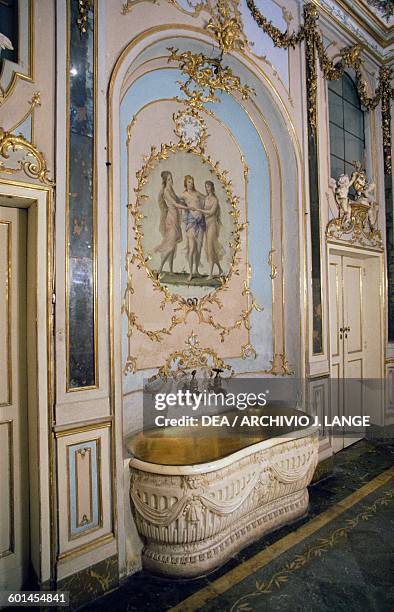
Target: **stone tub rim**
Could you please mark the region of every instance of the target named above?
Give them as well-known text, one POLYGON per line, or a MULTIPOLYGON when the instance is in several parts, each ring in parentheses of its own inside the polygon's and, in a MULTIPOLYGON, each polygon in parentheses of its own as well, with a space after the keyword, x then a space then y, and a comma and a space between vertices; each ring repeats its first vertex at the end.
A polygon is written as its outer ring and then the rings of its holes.
MULTIPOLYGON (((130 457, 129 466, 132 468, 151 473, 178 476, 200 474, 219 470, 233 463, 238 459, 244 458, 261 450, 266 449, 298 439, 307 437, 313 434, 318 434, 319 426, 312 425, 304 428, 283 434, 278 436, 253 443, 225 456, 225 457, 202 463, 183 465, 170 465, 153 463, 139 459, 133 455, 132 451, 127 449, 130 457)), ((141 432, 137 432, 128 436, 127 441, 138 435, 141 432)))

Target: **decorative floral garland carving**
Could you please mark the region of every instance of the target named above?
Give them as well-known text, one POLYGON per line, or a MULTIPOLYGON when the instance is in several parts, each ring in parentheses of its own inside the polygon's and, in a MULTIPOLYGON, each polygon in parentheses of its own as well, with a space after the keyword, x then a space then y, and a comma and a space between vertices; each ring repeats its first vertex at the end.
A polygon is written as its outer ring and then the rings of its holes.
POLYGON ((18 159, 17 162, 18 167, 14 168, 7 167, 0 162, 0 171, 10 173, 18 172, 22 170, 31 178, 36 179, 48 186, 53 186, 54 182, 48 178, 49 171, 43 154, 30 142, 25 139, 21 134, 17 135, 7 132, 0 128, 0 156, 6 159, 10 159, 10 152, 24 151, 26 155, 26 159, 18 159))
POLYGON ((86 33, 88 28, 88 20, 89 12, 94 6, 94 0, 78 0, 78 17, 76 21, 76 25, 77 25, 80 31, 81 35, 86 33))
POLYGON ((283 48, 294 47, 305 41, 307 73, 308 107, 309 123, 312 129, 316 131, 317 85, 316 59, 318 59, 324 78, 328 80, 337 80, 342 77, 346 68, 354 68, 356 75, 356 85, 362 102, 368 111, 374 110, 381 101, 382 107, 382 121, 385 173, 390 176, 392 171, 391 146, 391 100, 394 96, 394 90, 391 86, 391 68, 384 65, 379 68, 379 83, 373 96, 369 97, 367 83, 362 74, 363 61, 360 56, 362 46, 356 45, 343 49, 340 53, 340 59, 337 63, 333 62, 326 52, 322 36, 317 26, 319 14, 314 4, 308 2, 304 7, 304 23, 297 33, 282 32, 263 16, 253 0, 246 0, 247 5, 254 19, 264 32, 269 35, 275 46, 283 48))
POLYGON ((295 48, 295 46, 305 40, 305 29, 302 25, 298 33, 280 32, 282 31, 271 23, 260 11, 253 0, 246 0, 246 3, 251 13, 253 18, 266 34, 268 34, 276 47, 288 49, 290 47, 295 48))

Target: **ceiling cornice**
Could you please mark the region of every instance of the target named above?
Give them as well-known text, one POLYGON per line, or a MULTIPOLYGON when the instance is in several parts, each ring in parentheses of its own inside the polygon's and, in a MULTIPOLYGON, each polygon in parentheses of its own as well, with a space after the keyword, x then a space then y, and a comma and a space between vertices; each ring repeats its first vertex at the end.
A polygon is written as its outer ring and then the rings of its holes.
POLYGON ((387 24, 374 13, 368 5, 360 0, 336 0, 337 4, 349 13, 355 20, 362 27, 372 35, 378 41, 381 46, 386 47, 394 42, 394 26, 387 24))
MULTIPOLYGON (((373 13, 367 5, 358 0, 332 0, 329 3, 324 0, 312 0, 313 3, 320 8, 344 29, 350 33, 353 37, 356 36, 356 32, 352 31, 346 24, 327 8, 327 4, 337 5, 338 9, 342 11, 349 17, 367 34, 379 45, 383 51, 394 44, 394 26, 387 26, 378 18, 373 13)), ((381 57, 380 59, 386 60, 386 58, 381 57)))
MULTIPOLYGON (((391 34, 383 34, 379 35, 369 22, 363 19, 347 6, 348 1, 350 5, 350 0, 310 0, 322 11, 322 15, 326 15, 331 23, 340 26, 343 31, 354 40, 361 44, 374 60, 381 64, 391 63, 394 58, 394 32, 393 28, 386 28, 391 34)), ((360 0, 351 0, 353 10, 355 3, 360 4, 360 0)))

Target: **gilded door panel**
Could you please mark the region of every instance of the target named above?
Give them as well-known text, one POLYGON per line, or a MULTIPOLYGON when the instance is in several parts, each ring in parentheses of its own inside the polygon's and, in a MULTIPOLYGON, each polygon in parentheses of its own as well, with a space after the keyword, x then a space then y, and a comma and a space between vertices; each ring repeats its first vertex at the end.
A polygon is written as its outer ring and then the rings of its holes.
POLYGON ((75 457, 76 501, 76 519, 77 527, 80 527, 88 523, 92 523, 93 519, 93 503, 91 491, 92 471, 92 451, 91 447, 79 449, 75 457), (90 486, 85 486, 87 482, 90 486))
POLYGON ((69 503, 70 507, 69 518, 69 539, 78 538, 102 527, 101 500, 100 460, 101 454, 101 440, 98 438, 78 444, 71 444, 67 446, 67 456, 69 467, 69 503))
POLYGON ((358 353, 362 353, 363 348, 362 339, 362 306, 363 300, 362 296, 363 282, 363 267, 361 263, 358 264, 356 260, 353 261, 349 258, 344 258, 344 306, 345 310, 344 323, 348 330, 345 334, 345 348, 349 356, 358 353))
POLYGON ((0 558, 12 554, 14 546, 13 494, 13 461, 12 452, 13 446, 12 442, 13 434, 13 425, 12 421, 0 422, 0 481, 1 485, 0 508, 0 558))
MULTIPOLYGON (((348 360, 346 365, 347 377, 344 383, 344 417, 350 417, 361 416, 364 412, 364 399, 363 370, 363 359, 358 359, 348 360)), ((364 436, 364 431, 349 425, 345 424, 343 429, 344 437, 344 447, 351 445, 364 436)))
POLYGON ((113 541, 111 507, 112 509, 111 490, 110 456, 111 452, 111 423, 105 423, 94 429, 90 427, 75 430, 57 431, 57 452, 59 475, 59 558, 65 560, 74 554, 75 549, 81 550, 90 548, 93 542, 102 541, 113 541))
POLYGON ((0 377, 0 405, 4 406, 10 404, 12 400, 11 365, 11 298, 10 294, 11 286, 11 258, 12 250, 11 235, 12 227, 11 222, 0 217, 0 293, 1 297, 0 302, 0 370, 2 374, 0 377))
POLYGON ((362 359, 348 359, 347 363, 347 367, 346 369, 348 378, 353 379, 362 379, 363 375, 363 364, 362 359))
MULTIPOLYGON (((344 414, 346 417, 364 415, 364 393, 363 380, 364 376, 363 329, 363 290, 364 268, 363 260, 350 257, 343 257, 343 278, 344 326, 346 330, 344 334, 344 377, 345 381, 344 388, 344 414)), ((344 447, 349 445, 364 437, 361 431, 359 435, 354 433, 350 435, 345 432, 350 428, 344 427, 344 447)))
POLYGON ((363 363, 362 359, 356 359, 352 360, 349 360, 347 364, 347 372, 348 376, 344 386, 345 398, 344 403, 346 416, 358 416, 363 414, 363 385, 362 381, 363 377, 363 363))
POLYGON ((342 373, 341 365, 343 365, 339 363, 335 363, 337 364, 332 364, 331 369, 331 377, 334 378, 340 378, 342 373))
POLYGON ((341 258, 337 256, 330 257, 329 272, 330 296, 330 335, 331 357, 335 364, 337 365, 341 357, 342 345, 340 341, 340 333, 339 328, 341 327, 342 315, 342 286, 341 263, 341 258))
POLYGON ((0 381, 0 482, 1 486, 0 501, 0 589, 11 590, 20 589, 27 576, 29 548, 29 506, 28 473, 27 412, 26 391, 26 351, 25 347, 26 335, 26 211, 13 208, 0 207, 0 372, 5 374, 0 381))
MULTIPOLYGON (((330 340, 331 362, 330 371, 331 376, 330 395, 330 405, 331 417, 336 416, 341 416, 343 412, 343 387, 342 383, 343 371, 343 334, 340 330, 343 325, 342 276, 342 257, 331 254, 329 262, 329 305, 330 327, 330 340)), ((337 435, 332 438, 331 443, 334 452, 337 452, 343 448, 343 439, 337 435)))

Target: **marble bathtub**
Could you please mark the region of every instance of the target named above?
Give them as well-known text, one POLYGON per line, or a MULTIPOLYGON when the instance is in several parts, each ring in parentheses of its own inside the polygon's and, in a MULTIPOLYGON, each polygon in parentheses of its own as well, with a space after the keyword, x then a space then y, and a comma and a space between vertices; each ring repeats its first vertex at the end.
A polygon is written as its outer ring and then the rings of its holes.
MULTIPOLYGON (((230 435, 220 435, 213 428, 203 432, 198 428, 191 428, 188 435, 174 427, 158 432, 141 432, 128 438, 127 447, 132 457, 130 461, 130 501, 138 532, 144 543, 142 558, 144 568, 171 577, 197 577, 213 570, 246 545, 264 534, 305 514, 308 507, 308 485, 312 479, 318 456, 318 432, 316 427, 307 426, 301 429, 279 428, 249 428, 247 435, 239 430, 232 431, 230 435)), ((285 414, 303 414, 286 408, 285 414)))

